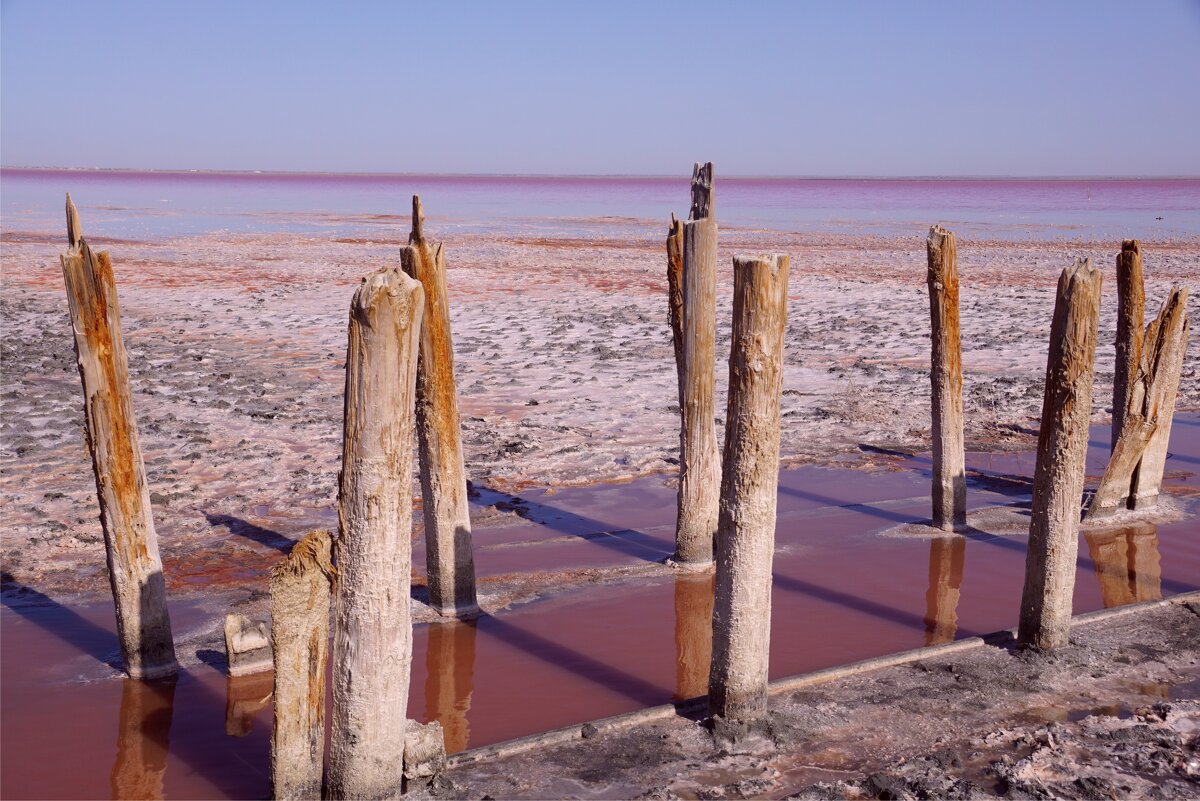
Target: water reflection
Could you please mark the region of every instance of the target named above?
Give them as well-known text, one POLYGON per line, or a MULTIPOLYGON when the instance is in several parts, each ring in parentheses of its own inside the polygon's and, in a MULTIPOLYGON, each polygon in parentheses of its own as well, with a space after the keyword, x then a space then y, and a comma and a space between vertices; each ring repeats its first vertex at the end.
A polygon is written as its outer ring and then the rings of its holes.
POLYGON ((712 618, 714 602, 715 577, 711 575, 681 575, 675 578, 675 602, 676 689, 675 700, 682 700, 704 695, 708 692, 708 682, 711 659, 712 637, 712 618))
POLYGON ((163 777, 166 767, 177 677, 171 676, 166 678, 152 681, 124 680, 119 717, 116 758, 110 777, 112 799, 164 799, 163 777))
POLYGON ((225 730, 226 734, 233 737, 243 737, 250 733, 257 714, 272 701, 274 674, 269 671, 238 677, 227 677, 227 688, 225 730))
POLYGON ((929 573, 929 585, 926 598, 927 608, 925 617, 926 645, 933 645, 953 641, 957 630, 957 609, 961 592, 966 540, 962 537, 932 538, 930 546, 929 573))
POLYGON ((469 741, 470 732, 467 714, 471 705, 477 628, 474 621, 464 622, 437 622, 429 625, 426 658, 427 676, 425 690, 426 707, 424 720, 438 720, 443 727, 447 753, 455 753, 465 750, 469 741))
POLYGON ((1162 598, 1162 574, 1156 526, 1144 524, 1135 528, 1127 528, 1110 531, 1084 532, 1091 559, 1094 564, 1104 606, 1108 608, 1141 601, 1157 600, 1162 598))

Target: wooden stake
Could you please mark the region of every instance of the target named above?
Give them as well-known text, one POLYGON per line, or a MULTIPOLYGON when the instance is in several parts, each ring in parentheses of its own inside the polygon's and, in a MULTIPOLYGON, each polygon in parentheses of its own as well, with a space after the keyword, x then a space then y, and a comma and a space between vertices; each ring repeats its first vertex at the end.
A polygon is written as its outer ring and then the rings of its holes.
POLYGON ((681 410, 682 427, 675 562, 706 565, 712 561, 714 540, 717 528, 720 469, 715 426, 715 338, 717 231, 712 165, 695 164, 692 182, 692 205, 688 220, 683 226, 682 267, 682 309, 681 318, 683 363, 681 410))
POLYGON ((1138 240, 1125 240, 1116 262, 1118 304, 1112 421, 1111 448, 1116 451, 1126 415, 1131 387, 1136 377, 1141 357, 1145 301, 1142 257, 1138 240))
POLYGON ((288 556, 273 568, 270 580, 270 597, 272 621, 271 646, 274 657, 274 713, 271 746, 271 778, 274 799, 312 799, 321 796, 325 735, 325 689, 332 587, 335 572, 332 562, 332 534, 326 531, 313 531, 297 543, 288 556))
POLYGON ((1086 258, 1061 273, 1051 332, 1033 492, 1032 516, 1022 599, 1018 640, 1023 646, 1047 649, 1064 646, 1068 641, 1078 542, 1078 532, 1091 408, 1102 277, 1086 258))
POLYGON ((452 617, 478 613, 470 518, 454 372, 454 360, 442 243, 427 241, 423 235, 423 212, 420 198, 414 195, 410 244, 401 251, 404 272, 421 283, 424 290, 424 317, 418 366, 416 411, 430 604, 438 613, 452 617))
POLYGON ((722 477, 713 622, 713 652, 709 688, 709 715, 736 721, 751 721, 766 714, 772 576, 780 443, 780 413, 789 257, 778 255, 757 258, 735 258, 732 338, 729 373, 729 392, 722 477))
POLYGON ((340 534, 336 544, 338 575, 333 653, 331 731, 327 798, 379 799, 401 793, 406 712, 412 655, 412 626, 410 604, 412 475, 416 368, 424 302, 422 285, 392 267, 367 276, 351 303, 346 370, 344 442, 339 499, 340 534))
POLYGON ((117 631, 125 667, 129 677, 147 679, 176 673, 177 667, 161 562, 130 390, 127 355, 123 343, 118 302, 109 253, 93 253, 82 236, 78 213, 68 194, 66 203, 69 252, 60 256, 70 311, 76 356, 83 389, 87 445, 93 464, 110 581, 116 609, 117 631))
MULTIPOLYGON (((683 308, 683 225, 672 212, 670 226, 666 242, 667 253, 668 313, 677 370, 677 379, 680 409, 685 405, 684 335, 682 322, 683 308)), ((681 426, 681 450, 683 447, 683 430, 681 426)))
POLYGON ((1190 328, 1186 307, 1188 294, 1186 288, 1174 287, 1169 295, 1143 341, 1143 364, 1150 377, 1146 383, 1145 416, 1157 422, 1154 431, 1146 445, 1131 484, 1129 500, 1130 507, 1136 510, 1151 508, 1157 504, 1164 472, 1178 391, 1190 328))
POLYGON ((959 305, 959 284, 955 236, 940 226, 934 226, 930 231, 927 242, 928 271, 927 278, 930 299, 932 356, 931 360, 933 469, 932 500, 933 504, 932 525, 946 531, 963 531, 966 527, 966 492, 962 392, 962 374, 959 305))

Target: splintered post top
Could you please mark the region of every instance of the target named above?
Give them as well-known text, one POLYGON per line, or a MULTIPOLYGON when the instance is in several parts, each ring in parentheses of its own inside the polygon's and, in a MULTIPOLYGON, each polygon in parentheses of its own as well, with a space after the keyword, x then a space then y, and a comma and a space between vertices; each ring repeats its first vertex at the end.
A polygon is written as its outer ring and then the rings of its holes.
POLYGON ((715 201, 713 187, 713 163, 709 162, 702 164, 697 162, 694 166, 691 188, 692 198, 689 220, 697 220, 714 216, 715 208, 715 201))

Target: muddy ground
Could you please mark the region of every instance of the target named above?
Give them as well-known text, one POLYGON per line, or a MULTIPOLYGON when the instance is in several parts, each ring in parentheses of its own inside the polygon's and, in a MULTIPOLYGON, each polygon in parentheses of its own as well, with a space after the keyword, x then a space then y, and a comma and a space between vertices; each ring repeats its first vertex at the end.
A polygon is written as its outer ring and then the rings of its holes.
MULTIPOLYGON (((84 207, 84 233, 113 254, 139 425, 163 559, 172 593, 261 581, 280 548, 314 527, 333 525, 340 448, 346 317, 349 299, 362 275, 396 260, 408 226, 392 219, 372 238, 214 234, 150 240, 109 240, 90 228, 84 207)), ((561 238, 451 232, 445 239, 468 477, 480 485, 510 491, 526 484, 581 484, 675 471, 678 452, 676 378, 666 318, 664 228, 657 220, 580 221, 590 237, 561 238)), ((717 406, 723 410, 731 294, 730 258, 734 252, 775 251, 792 254, 782 433, 784 461, 828 462, 867 446, 919 448, 928 447, 928 309, 923 238, 797 234, 730 228, 722 230, 719 288, 717 406)), ((6 574, 51 593, 105 593, 103 548, 90 466, 83 442, 80 391, 59 264, 62 232, 6 230, 0 257, 4 285, 0 298, 0 504, 5 512, 1 557, 6 574)), ((1091 255, 1107 274, 1093 419, 1104 422, 1109 415, 1115 318, 1114 241, 960 241, 968 449, 1028 449, 1041 402, 1046 342, 1058 273, 1077 255, 1091 255)), ((1195 283, 1200 274, 1200 241, 1145 242, 1148 306, 1155 308, 1173 282, 1195 283)), ((1178 407, 1200 408, 1196 348, 1186 360, 1178 407)))
POLYGON ((615 731, 584 731, 571 743, 452 769, 419 795, 435 798, 610 798, 689 799, 788 798, 804 799, 1051 798, 1086 799, 1151 798, 1193 799, 1200 795, 1200 595, 1190 600, 1075 627, 1069 647, 1047 655, 1017 649, 1009 636, 997 636, 981 647, 824 683, 774 697, 765 727, 733 739, 713 736, 694 714, 615 731))

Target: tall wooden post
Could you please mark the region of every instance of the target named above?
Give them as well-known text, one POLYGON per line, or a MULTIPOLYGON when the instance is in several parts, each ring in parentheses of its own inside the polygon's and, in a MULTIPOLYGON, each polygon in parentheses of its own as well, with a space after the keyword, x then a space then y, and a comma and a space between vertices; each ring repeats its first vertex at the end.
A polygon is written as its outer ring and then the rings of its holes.
POLYGON ((1068 642, 1078 543, 1078 534, 1092 398, 1092 390, 1101 293, 1102 274, 1085 258, 1061 273, 1051 331, 1033 491, 1032 515, 1018 635, 1021 645, 1044 649, 1060 647, 1068 642))
POLYGON ((77 363, 83 387, 87 445, 93 465, 122 656, 129 677, 147 679, 176 673, 177 667, 161 562, 130 390, 127 355, 123 343, 118 302, 109 253, 93 253, 82 236, 78 213, 68 194, 66 202, 69 251, 60 256, 72 322, 77 363))
POLYGON ((717 528, 720 469, 715 426, 715 339, 717 230, 712 163, 695 164, 692 182, 692 202, 688 220, 683 224, 682 245, 682 357, 681 446, 675 562, 705 565, 712 561, 714 540, 717 528))
POLYGON ((422 286, 394 267, 368 275, 351 303, 346 368, 344 439, 339 499, 340 535, 336 544, 337 581, 333 654, 331 732, 327 796, 338 799, 379 799, 401 793, 406 714, 412 655, 412 627, 410 603, 412 474, 416 369, 424 299, 422 286))
POLYGON ((424 288, 424 316, 418 365, 416 410, 430 605, 442 615, 455 616, 478 612, 470 519, 454 371, 454 360, 442 243, 427 241, 423 235, 423 212, 420 198, 414 195, 410 244, 401 250, 404 271, 424 288))
POLYGON ((932 526, 947 531, 963 531, 966 527, 966 493, 962 390, 962 373, 959 306, 959 284, 955 236, 940 226, 934 226, 930 231, 927 242, 928 271, 927 280, 930 299, 932 356, 931 361, 932 402, 933 483, 932 487, 932 526))
POLYGON ((1142 454, 1141 460, 1133 477, 1129 500, 1130 507, 1137 510, 1151 508, 1157 504, 1164 472, 1178 391, 1189 333, 1189 322, 1186 309, 1188 294, 1186 288, 1176 287, 1171 290, 1156 319, 1155 331, 1148 330, 1143 342, 1143 364, 1152 378, 1147 387, 1145 405, 1147 418, 1155 420, 1156 424, 1142 454))
POLYGON ((788 256, 775 255, 756 258, 735 258, 732 338, 729 373, 729 392, 722 477, 713 622, 713 650, 709 686, 709 713, 728 720, 748 721, 763 717, 766 713, 772 578, 780 440, 780 413, 789 267, 788 256))
POLYGON ((332 562, 332 535, 326 531, 313 531, 297 543, 288 556, 273 568, 270 580, 270 598, 272 619, 271 644, 274 657, 274 714, 271 744, 271 773, 274 799, 314 799, 321 794, 325 738, 325 691, 332 585, 335 572, 332 562))
POLYGON ((1141 357, 1145 301, 1142 257, 1138 240, 1124 240, 1116 265, 1118 302, 1112 420, 1111 447, 1115 452, 1122 431, 1129 399, 1129 394, 1136 376, 1141 357))

